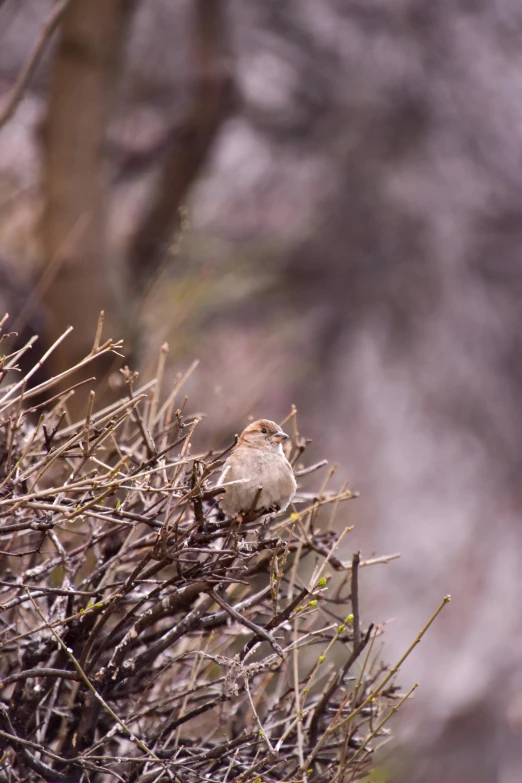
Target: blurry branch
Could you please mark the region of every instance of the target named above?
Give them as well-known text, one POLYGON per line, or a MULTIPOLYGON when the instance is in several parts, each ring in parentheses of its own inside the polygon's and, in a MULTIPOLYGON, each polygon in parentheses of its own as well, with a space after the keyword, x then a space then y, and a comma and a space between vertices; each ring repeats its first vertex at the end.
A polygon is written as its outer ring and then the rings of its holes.
POLYGON ((56 5, 47 19, 41 27, 40 34, 27 61, 10 92, 5 105, 0 114, 0 128, 9 121, 14 114, 23 96, 25 90, 40 61, 43 54, 65 11, 72 0, 60 0, 56 5))
POLYGON ((312 473, 327 465, 329 460, 324 459, 319 462, 305 468, 302 468, 294 471, 296 477, 301 477, 312 473))
POLYGON ((359 597, 358 576, 360 561, 360 553, 359 551, 353 554, 352 562, 351 585, 351 596, 353 619, 353 628, 354 648, 359 648, 361 641, 359 605, 359 597))
POLYGON ((223 0, 193 0, 193 7, 194 93, 193 104, 182 124, 173 130, 168 152, 156 190, 151 199, 151 205, 136 233, 130 249, 129 263, 131 283, 135 291, 141 293, 149 287, 157 273, 176 232, 180 226, 180 210, 191 186, 206 160, 221 124, 230 111, 233 91, 232 69, 227 37, 227 25, 223 0))
POLYGON ((68 255, 67 246, 69 243, 73 249, 78 239, 87 227, 88 220, 84 214, 84 219, 79 220, 53 258, 48 259, 47 265, 41 270, 38 279, 35 279, 32 287, 21 308, 17 311, 16 316, 12 324, 12 329, 17 332, 21 332, 38 312, 45 293, 52 284, 59 271, 60 266, 68 255))

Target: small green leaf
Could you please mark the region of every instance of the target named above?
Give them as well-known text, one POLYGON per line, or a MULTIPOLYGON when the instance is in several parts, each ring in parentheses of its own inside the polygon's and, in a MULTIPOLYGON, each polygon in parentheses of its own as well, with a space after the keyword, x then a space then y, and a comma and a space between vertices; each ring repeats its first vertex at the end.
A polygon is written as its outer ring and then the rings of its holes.
POLYGON ((311 600, 308 604, 308 606, 313 608, 314 607, 316 606, 318 602, 317 599, 313 599, 315 600, 311 600))
POLYGON ((321 587, 322 587, 326 586, 327 582, 326 578, 324 577, 323 577, 318 581, 316 586, 321 587))

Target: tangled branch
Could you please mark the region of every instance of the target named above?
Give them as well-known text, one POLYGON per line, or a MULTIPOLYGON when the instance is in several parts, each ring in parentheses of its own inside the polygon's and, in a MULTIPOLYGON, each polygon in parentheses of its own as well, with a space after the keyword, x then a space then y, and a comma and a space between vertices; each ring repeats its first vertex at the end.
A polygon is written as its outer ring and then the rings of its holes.
MULTIPOLYGON (((134 391, 135 375, 125 370, 128 397, 98 412, 91 391, 83 420, 70 423, 66 403, 75 387, 52 397, 54 379, 38 390, 52 393, 48 403, 28 408, 27 377, 2 388, 0 396, 0 749, 0 781, 124 781, 131 783, 218 781, 234 782, 359 780, 368 772, 374 750, 388 733, 385 724, 409 694, 401 696, 393 680, 397 666, 386 673, 372 652, 378 629, 363 624, 358 601, 358 570, 393 557, 363 561, 358 553, 347 564, 339 559, 339 536, 332 532, 332 510, 341 516, 353 493, 329 491, 326 481, 301 504, 272 520, 223 518, 215 499, 227 488, 216 485, 227 452, 193 453, 200 417, 186 413, 186 402, 178 404, 182 377, 164 402, 159 399, 159 379, 134 391)), ((304 448, 295 426, 290 458, 300 476, 322 469, 323 461, 308 469, 300 463, 304 448)), ((119 350, 119 343, 101 343, 98 335, 91 353, 80 365, 94 363, 100 354, 119 350)), ((0 360, 5 382, 16 369, 17 353, 0 360)))

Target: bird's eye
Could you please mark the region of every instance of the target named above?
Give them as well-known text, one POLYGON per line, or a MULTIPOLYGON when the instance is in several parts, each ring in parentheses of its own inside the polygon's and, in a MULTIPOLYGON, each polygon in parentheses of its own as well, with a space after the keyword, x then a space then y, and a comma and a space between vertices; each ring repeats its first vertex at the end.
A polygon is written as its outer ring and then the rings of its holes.
POLYGON ((263 434, 267 434, 267 429, 263 427, 261 431, 263 434))

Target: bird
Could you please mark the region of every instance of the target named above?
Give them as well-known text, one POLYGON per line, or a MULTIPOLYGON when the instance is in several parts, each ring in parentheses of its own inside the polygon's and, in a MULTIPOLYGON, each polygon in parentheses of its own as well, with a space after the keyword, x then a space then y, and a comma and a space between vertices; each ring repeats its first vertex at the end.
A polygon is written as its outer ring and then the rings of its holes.
POLYGON ((253 511, 254 500, 256 507, 255 512, 261 510, 266 514, 285 510, 294 496, 297 486, 293 470, 283 451, 282 444, 288 437, 278 424, 268 419, 260 419, 248 425, 243 431, 235 447, 225 463, 224 469, 217 486, 238 480, 237 484, 229 485, 219 502, 221 510, 229 516, 243 515, 253 511))

